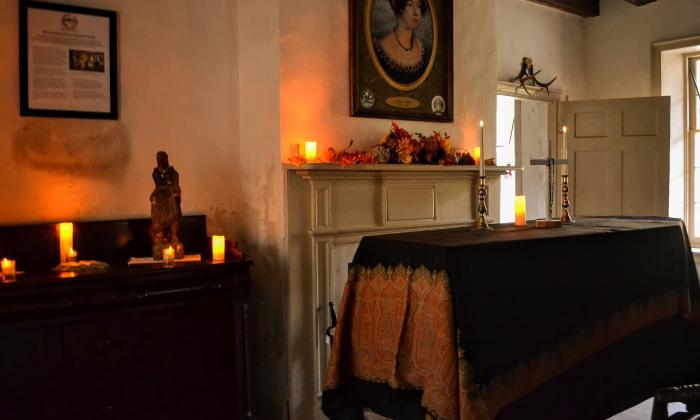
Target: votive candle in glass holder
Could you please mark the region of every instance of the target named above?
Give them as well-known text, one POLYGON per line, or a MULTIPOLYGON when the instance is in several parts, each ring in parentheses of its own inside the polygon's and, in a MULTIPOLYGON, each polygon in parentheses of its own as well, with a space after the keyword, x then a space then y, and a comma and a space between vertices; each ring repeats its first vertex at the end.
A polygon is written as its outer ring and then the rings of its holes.
POLYGON ((175 251, 172 245, 168 247, 163 249, 163 263, 165 267, 170 267, 174 266, 175 258, 175 251))
POLYGON ((16 264, 15 260, 11 260, 4 258, 0 261, 0 265, 3 278, 4 281, 14 281, 16 277, 16 264))
POLYGON ((67 262, 77 262, 78 260, 78 253, 73 248, 69 248, 67 255, 67 262))

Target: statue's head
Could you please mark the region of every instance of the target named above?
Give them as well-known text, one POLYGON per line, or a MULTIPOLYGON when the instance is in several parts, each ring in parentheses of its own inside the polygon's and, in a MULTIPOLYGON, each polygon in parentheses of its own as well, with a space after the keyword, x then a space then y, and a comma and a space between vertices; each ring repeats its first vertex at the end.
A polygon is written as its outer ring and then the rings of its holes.
POLYGON ((156 156, 157 160, 158 167, 162 169, 169 167, 169 163, 168 154, 164 151, 158 151, 156 156))

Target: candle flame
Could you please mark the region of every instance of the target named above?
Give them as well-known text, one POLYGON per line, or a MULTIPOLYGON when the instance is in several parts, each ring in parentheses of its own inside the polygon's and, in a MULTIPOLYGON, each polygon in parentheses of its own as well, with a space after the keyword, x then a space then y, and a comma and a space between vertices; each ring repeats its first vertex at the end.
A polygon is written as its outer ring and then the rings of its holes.
POLYGON ((484 121, 482 120, 480 120, 479 124, 482 129, 484 126, 484 121))
POLYGON ((565 126, 562 127, 563 133, 567 133, 567 127, 565 126))

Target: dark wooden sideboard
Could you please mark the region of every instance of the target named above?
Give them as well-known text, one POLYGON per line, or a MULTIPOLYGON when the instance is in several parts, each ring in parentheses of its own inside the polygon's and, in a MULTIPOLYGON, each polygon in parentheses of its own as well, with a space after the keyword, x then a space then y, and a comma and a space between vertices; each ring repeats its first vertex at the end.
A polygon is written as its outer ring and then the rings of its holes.
POLYGON ((66 279, 56 275, 19 278, 17 283, 0 285, 0 417, 4 419, 93 419, 104 418, 139 419, 229 419, 244 418, 248 415, 245 340, 245 307, 250 285, 247 262, 229 262, 220 264, 206 263, 154 269, 127 269, 66 279))
POLYGON ((69 275, 48 270, 34 270, 18 261, 18 269, 29 271, 14 282, 0 284, 0 419, 96 419, 105 418, 128 419, 250 419, 246 341, 246 307, 251 285, 249 274, 250 261, 179 263, 169 269, 161 266, 133 267, 116 264, 109 271, 89 274, 69 275))

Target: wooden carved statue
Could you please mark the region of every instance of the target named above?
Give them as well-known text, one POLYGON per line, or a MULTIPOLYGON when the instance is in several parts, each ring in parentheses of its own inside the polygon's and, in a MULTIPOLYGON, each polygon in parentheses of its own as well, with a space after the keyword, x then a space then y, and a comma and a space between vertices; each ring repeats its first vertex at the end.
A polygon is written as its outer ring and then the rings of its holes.
POLYGON ((181 200, 181 192, 178 173, 173 166, 170 166, 167 152, 159 151, 156 156, 158 166, 154 168, 152 176, 156 187, 150 196, 152 225, 151 226, 151 235, 153 247, 153 256, 155 260, 162 260, 163 249, 172 245, 175 251, 175 258, 182 258, 184 254, 184 246, 179 240, 178 234, 182 216, 180 204, 181 200))

